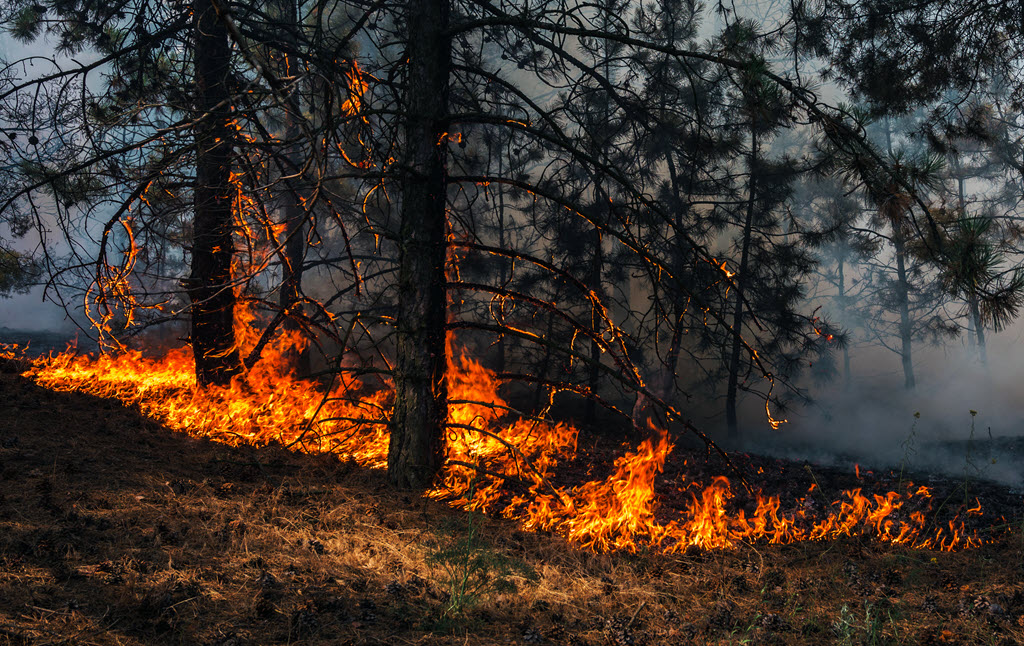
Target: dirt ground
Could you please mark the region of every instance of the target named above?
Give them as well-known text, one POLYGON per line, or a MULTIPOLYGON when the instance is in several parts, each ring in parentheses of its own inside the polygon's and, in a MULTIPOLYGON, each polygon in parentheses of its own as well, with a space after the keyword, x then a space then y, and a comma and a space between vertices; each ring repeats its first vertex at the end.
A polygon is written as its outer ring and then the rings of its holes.
POLYGON ((984 547, 957 553, 918 551, 860 539, 783 546, 749 545, 732 550, 681 555, 585 553, 554 536, 522 532, 508 522, 455 512, 444 505, 387 489, 382 474, 326 457, 297 456, 278 448, 233 448, 171 432, 115 401, 48 391, 19 376, 17 366, 6 364, 0 375, 0 644, 568 644, 572 645, 689 644, 1024 644, 1024 536, 1018 527, 994 532, 984 547))

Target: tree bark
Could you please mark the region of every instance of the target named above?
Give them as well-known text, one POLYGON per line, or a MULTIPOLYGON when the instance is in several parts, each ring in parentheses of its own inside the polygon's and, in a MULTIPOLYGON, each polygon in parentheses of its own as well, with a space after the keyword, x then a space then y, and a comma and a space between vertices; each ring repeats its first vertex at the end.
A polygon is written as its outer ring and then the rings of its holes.
POLYGON ((973 326, 973 333, 976 334, 977 343, 978 359, 983 366, 987 366, 987 354, 984 327, 981 321, 979 298, 972 295, 970 299, 970 306, 969 319, 973 326))
POLYGON ((230 178, 232 149, 234 134, 228 88, 230 53, 227 28, 210 0, 193 0, 194 33, 195 39, 194 62, 196 90, 195 109, 198 121, 195 127, 196 161, 196 184, 194 192, 194 218, 190 276, 187 290, 192 304, 191 337, 197 380, 200 386, 229 384, 232 377, 241 372, 242 367, 235 341, 233 324, 235 301, 231 272, 233 252, 233 202, 230 178))
MULTIPOLYGON (((282 329, 287 332, 306 333, 300 322, 303 316, 301 298, 306 246, 306 212, 298 200, 299 194, 297 190, 286 192, 284 197, 286 201, 281 208, 281 217, 285 226, 284 231, 285 240, 282 268, 282 283, 279 295, 279 304, 286 315, 282 322, 282 329)), ((308 345, 299 349, 287 357, 295 375, 303 377, 311 373, 308 345)), ((297 134, 290 127, 291 117, 286 117, 286 137, 297 134)))
MULTIPOLYGON (((550 345, 544 344, 544 356, 542 362, 535 368, 539 377, 534 392, 533 406, 531 410, 535 413, 541 411, 541 403, 548 391, 548 387, 546 382, 549 374, 549 367, 551 366, 552 352, 550 345)), ((548 311, 547 318, 546 332, 543 338, 549 340, 553 340, 555 315, 553 311, 548 311)))
MULTIPOLYGON (((603 249, 603 238, 600 230, 595 228, 592 241, 593 249, 588 285, 595 294, 603 295, 603 284, 602 279, 604 262, 603 249)), ((591 339, 590 346, 590 362, 587 368, 587 386, 591 395, 596 395, 601 376, 600 365, 602 353, 600 344, 591 339)), ((586 398, 584 417, 584 426, 593 427, 596 423, 596 401, 593 396, 586 398)), ((604 323, 599 314, 598 305, 591 304, 591 330, 596 332, 602 329, 604 323)), ((603 196, 598 185, 597 194, 603 196)))
MULTIPOLYGON (((506 224, 505 217, 504 184, 497 183, 497 196, 498 208, 497 213, 498 223, 498 246, 502 249, 506 249, 506 224)), ((500 374, 506 371, 507 351, 503 335, 497 341, 497 349, 496 372, 500 374)), ((503 259, 499 271, 499 285, 507 290, 509 276, 503 259)), ((504 155, 502 150, 497 156, 498 162, 498 178, 504 178, 504 172, 503 166, 504 155)), ((502 324, 506 323, 502 319, 502 324)))
POLYGON ((739 435, 737 412, 738 386, 741 352, 742 348, 741 339, 744 309, 744 298, 745 279, 749 264, 749 250, 751 241, 753 220, 756 204, 757 177, 756 172, 758 148, 757 134, 751 133, 751 150, 749 160, 749 194, 741 242, 741 257, 736 278, 736 288, 732 334, 732 343, 729 356, 726 407, 727 432, 730 438, 735 439, 739 435))
MULTIPOLYGON (((838 290, 838 295, 841 305, 840 305, 844 320, 844 325, 847 311, 846 300, 845 275, 845 258, 840 258, 838 262, 838 279, 839 283, 838 290)), ((850 390, 852 384, 851 362, 848 344, 843 344, 842 350, 843 360, 844 389, 850 390)))
POLYGON ((902 237, 897 233, 894 237, 894 244, 897 267, 897 297, 900 317, 899 330, 901 342, 901 361, 905 379, 905 388, 912 391, 916 385, 912 359, 912 326, 909 309, 909 285, 905 263, 906 253, 902 237))
POLYGON ((398 310, 396 324, 396 359, 394 367, 396 398, 390 426, 391 432, 388 459, 388 479, 395 487, 421 489, 430 487, 442 464, 444 430, 447 418, 446 279, 446 163, 450 46, 448 34, 449 8, 447 0, 410 0, 406 6, 409 66, 405 96, 405 141, 407 157, 402 176, 402 207, 399 240, 398 310))
MULTIPOLYGON (((279 294, 279 303, 286 316, 282 322, 283 331, 301 334, 305 332, 300 322, 302 316, 301 299, 306 247, 305 228, 307 216, 301 201, 302 191, 302 178, 297 169, 302 167, 299 118, 294 112, 297 101, 285 105, 284 120, 284 140, 290 144, 285 153, 287 162, 286 171, 292 176, 286 183, 288 189, 282 193, 280 216, 284 226, 285 245, 282 260, 282 282, 279 294)), ((302 377, 310 374, 310 357, 307 345, 287 357, 295 375, 302 377)), ((293 25, 299 20, 295 0, 279 0, 281 7, 281 20, 287 25, 293 25)), ((281 76, 290 78, 298 74, 292 57, 282 53, 279 63, 281 76)))
POLYGON ((969 308, 967 327, 967 332, 968 350, 969 354, 972 358, 976 357, 975 349, 976 337, 976 326, 975 303, 970 298, 968 302, 969 308))

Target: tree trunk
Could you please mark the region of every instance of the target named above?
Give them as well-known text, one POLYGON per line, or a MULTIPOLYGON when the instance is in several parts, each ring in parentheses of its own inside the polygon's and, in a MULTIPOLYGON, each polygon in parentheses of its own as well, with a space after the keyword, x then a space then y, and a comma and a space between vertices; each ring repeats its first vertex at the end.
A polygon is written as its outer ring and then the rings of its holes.
MULTIPOLYGON (((673 386, 682 346, 682 339, 684 331, 687 303, 679 297, 674 304, 673 309, 673 319, 672 334, 669 347, 666 356, 665 369, 670 376, 673 386)), ((669 393, 666 391, 665 396, 667 397, 669 393)))
POLYGON ((894 243, 897 266, 897 296, 900 318, 899 331, 901 342, 901 361, 905 379, 905 388, 912 391, 916 385, 912 359, 912 328, 909 310, 909 286, 905 262, 906 254, 902 238, 897 233, 894 237, 894 243))
POLYGON ((749 263, 749 250, 752 234, 752 226, 756 203, 756 173, 758 140, 756 134, 751 134, 751 151, 749 159, 749 194, 741 242, 741 258, 736 277, 736 283, 732 343, 729 356, 726 407, 726 415, 727 429, 729 437, 735 439, 738 435, 737 401, 738 397, 738 381, 742 346, 741 339, 744 309, 743 301, 745 281, 749 263))
MULTIPOLYGON (((682 348, 682 338, 684 334, 686 324, 685 319, 689 303, 682 290, 676 290, 676 298, 673 305, 673 319, 672 334, 666 358, 666 367, 668 374, 665 378, 665 391, 663 395, 667 401, 671 398, 675 385, 675 380, 682 348)), ((665 156, 673 195, 676 200, 676 210, 674 220, 676 231, 683 231, 685 226, 684 217, 689 211, 689 207, 684 208, 685 199, 680 184, 676 166, 671 150, 665 156)), ((681 248, 677 248, 674 263, 674 270, 677 280, 681 280, 687 269, 683 260, 686 254, 681 248)), ((692 174, 691 173, 686 195, 689 196, 693 190, 692 174)), ((667 107, 663 104, 660 109, 666 111, 667 107)))
MULTIPOLYGON (((285 244, 282 259, 282 282, 279 294, 279 305, 287 315, 281 325, 286 332, 305 334, 300 322, 303 313, 300 304, 306 247, 305 227, 307 216, 301 201, 302 191, 302 175, 295 175, 302 166, 299 119, 294 110, 297 104, 297 95, 295 102, 284 106, 284 141, 290 144, 285 153, 287 164, 284 168, 285 172, 294 176, 286 182, 287 190, 283 192, 280 214, 284 227, 285 244)), ((308 346, 304 346, 287 357, 294 373, 302 378, 311 373, 308 346)), ((279 0, 281 7, 281 21, 287 25, 293 25, 299 20, 295 0, 279 0)), ((281 77, 290 78, 298 74, 294 67, 295 61, 289 55, 282 55, 279 64, 281 77)))
MULTIPOLYGON (((504 184, 499 183, 496 185, 498 206, 497 210, 498 246, 503 250, 506 246, 506 226, 505 217, 504 184)), ((498 374, 505 373, 507 352, 503 334, 497 341, 497 356, 495 369, 498 374)), ((499 285, 503 288, 508 289, 508 274, 504 259, 501 259, 499 267, 499 285)), ((503 150, 497 155, 498 165, 498 178, 504 177, 503 163, 504 159, 503 150)), ((492 153, 490 145, 488 153, 492 153)), ((504 325, 504 318, 500 323, 504 325)))
POLYGON ((191 337, 197 380, 200 386, 228 384, 233 376, 240 373, 242 368, 235 342, 233 323, 235 300, 231 272, 233 249, 232 187, 230 182, 233 129, 228 87, 230 53, 227 29, 210 0, 193 0, 195 49, 194 56, 196 93, 195 108, 198 121, 195 127, 196 159, 196 184, 194 192, 194 219, 190 278, 187 287, 192 306, 191 337))
MULTIPOLYGON (((603 254, 603 238, 600 230, 595 228, 593 242, 593 254, 588 285, 594 294, 602 294, 603 254)), ((587 369, 587 386, 591 395, 596 395, 601 376, 600 365, 602 352, 601 347, 595 340, 590 341, 590 362, 587 369)), ((596 400, 592 397, 588 397, 585 404, 584 423, 586 427, 593 427, 596 423, 596 400)), ((598 332, 605 323, 599 314, 599 307, 596 303, 591 305, 591 331, 598 332)), ((600 195, 600 186, 596 192, 600 195)))
MULTIPOLYGON (((846 303, 845 270, 845 258, 840 258, 838 262, 838 276, 839 284, 838 286, 841 311, 843 315, 845 325, 845 318, 847 310, 846 303)), ((848 345, 843 343, 842 354, 843 352, 843 358, 844 389, 849 389, 852 384, 851 362, 848 345)))
POLYGON ((985 334, 983 326, 980 317, 980 310, 978 296, 972 296, 970 300, 970 305, 969 320, 973 325, 977 340, 978 359, 983 366, 987 365, 987 356, 985 334))
MULTIPOLYGON (((286 315, 281 324, 284 331, 306 334, 300 322, 303 316, 301 301, 302 279, 304 268, 306 245, 305 227, 306 223, 306 214, 304 208, 298 202, 298 191, 289 191, 284 194, 285 203, 281 207, 281 217, 284 224, 285 243, 282 266, 282 283, 279 295, 279 304, 286 315)), ((308 346, 304 344, 302 348, 297 350, 288 357, 294 374, 301 377, 309 375, 311 370, 308 346)), ((290 134, 294 135, 290 128, 286 128, 286 137, 290 134)))
MULTIPOLYGON (((980 345, 978 352, 978 358, 984 366, 987 360, 984 347, 984 332, 980 328, 977 296, 971 293, 969 300, 968 329, 967 333, 969 354, 975 355, 975 338, 979 339, 980 345)), ((960 217, 966 217, 965 175, 958 155, 954 154, 952 158, 954 171, 957 179, 958 189, 958 207, 960 217)))
POLYGON ((388 458, 388 479, 396 487, 423 489, 431 485, 442 464, 444 430, 447 418, 446 351, 446 174, 448 99, 450 56, 448 31, 449 9, 447 0, 409 0, 406 5, 408 33, 408 72, 404 107, 406 159, 401 179, 402 207, 399 240, 398 309, 396 323, 396 359, 394 367, 396 398, 390 426, 391 434, 388 458))
POLYGON ((979 320, 977 327, 977 335, 979 359, 982 366, 987 366, 987 354, 985 334, 984 329, 979 320))
MULTIPOLYGON (((533 405, 531 410, 535 413, 539 412, 541 408, 541 402, 548 391, 548 387, 545 381, 548 377, 552 354, 551 345, 544 344, 544 357, 537 369, 539 378, 534 393, 533 405)), ((553 338, 555 314, 550 310, 547 315, 547 321, 546 332, 543 338, 550 342, 553 338)))
POLYGON ((975 304, 969 300, 969 311, 967 319, 967 337, 969 356, 974 357, 976 356, 975 350, 976 346, 976 327, 975 304))

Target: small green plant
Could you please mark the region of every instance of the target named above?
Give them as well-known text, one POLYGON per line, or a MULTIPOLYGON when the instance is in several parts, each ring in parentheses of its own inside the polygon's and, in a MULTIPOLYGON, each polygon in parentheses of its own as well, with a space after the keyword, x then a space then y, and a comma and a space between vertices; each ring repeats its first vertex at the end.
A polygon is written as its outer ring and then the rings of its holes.
POLYGON ((733 627, 729 635, 730 641, 735 637, 737 646, 745 646, 754 642, 753 632, 762 615, 760 613, 756 613, 749 624, 745 629, 738 626, 733 627))
POLYGON ((836 621, 832 623, 832 630, 838 639, 838 642, 844 646, 852 645, 857 631, 857 618, 855 614, 850 611, 848 605, 844 604, 840 610, 840 617, 836 621))
POLYGON ((845 603, 841 608, 839 619, 832 624, 832 630, 838 639, 838 643, 844 646, 854 646, 854 644, 869 646, 883 646, 898 642, 898 629, 892 608, 882 609, 869 601, 865 601, 863 622, 845 603), (887 636, 885 630, 888 625, 891 629, 892 637, 887 636))
POLYGON ((441 618, 443 623, 464 618, 467 611, 477 604, 489 594, 516 591, 516 577, 534 582, 537 578, 536 572, 526 564, 496 551, 488 542, 481 538, 479 531, 480 521, 478 512, 470 511, 467 515, 466 525, 452 533, 428 551, 426 562, 440 572, 442 585, 447 596, 441 618))

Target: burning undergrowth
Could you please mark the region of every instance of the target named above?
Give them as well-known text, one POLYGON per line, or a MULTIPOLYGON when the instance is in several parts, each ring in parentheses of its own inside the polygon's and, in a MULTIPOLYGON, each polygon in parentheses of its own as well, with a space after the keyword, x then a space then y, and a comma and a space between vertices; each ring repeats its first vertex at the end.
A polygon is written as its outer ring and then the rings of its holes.
MULTIPOLYGON (((0 360, 0 527, 0 643, 265 645, 414 643, 429 646, 535 644, 680 646, 754 644, 992 644, 1010 646, 1024 639, 1024 547, 1019 532, 997 535, 975 550, 923 552, 857 535, 826 542, 805 541, 786 545, 743 543, 730 550, 599 552, 567 548, 564 538, 541 532, 524 532, 518 522, 452 509, 441 502, 413 497, 386 487, 384 473, 327 455, 304 455, 273 444, 231 446, 174 432, 115 400, 43 388, 18 375, 27 365, 0 360), (437 561, 454 566, 483 563, 477 574, 498 582, 453 616, 450 612, 459 590, 437 561), (504 575, 500 563, 518 565, 504 575)), ((586 435, 575 458, 560 463, 552 484, 566 488, 613 474, 612 462, 629 450, 586 435)), ((686 506, 670 495, 678 472, 706 481, 722 470, 714 459, 673 453, 655 483, 659 523, 686 506)), ((734 454, 738 466, 781 497, 800 495, 810 477, 803 465, 734 454)), ((813 470, 820 489, 887 486, 890 475, 813 470)), ((971 483, 989 513, 1010 501, 971 483)))
MULTIPOLYGON (((585 549, 672 552, 733 547, 741 543, 790 543, 866 535, 883 542, 949 551, 984 543, 991 527, 1009 523, 1005 513, 986 511, 980 497, 957 483, 941 488, 900 478, 838 478, 791 466, 737 455, 733 472, 722 461, 675 454, 667 433, 656 428, 634 449, 614 447, 578 453, 579 430, 571 425, 523 415, 511 409, 498 393, 499 383, 494 374, 465 354, 455 352, 450 362, 450 406, 446 467, 440 483, 427 495, 450 505, 512 519, 526 529, 557 533, 585 549), (582 465, 606 460, 611 466, 599 477, 590 476, 582 465), (727 477, 726 473, 746 474, 747 483, 727 477)), ((190 353, 183 348, 154 359, 133 351, 109 355, 78 355, 71 351, 25 362, 25 375, 47 388, 118 399, 171 429, 233 445, 279 444, 309 454, 329 453, 374 469, 385 465, 388 445, 387 418, 391 396, 387 388, 372 388, 342 370, 327 386, 290 377, 286 368, 287 339, 280 339, 275 354, 269 354, 230 388, 196 389, 190 353)))

